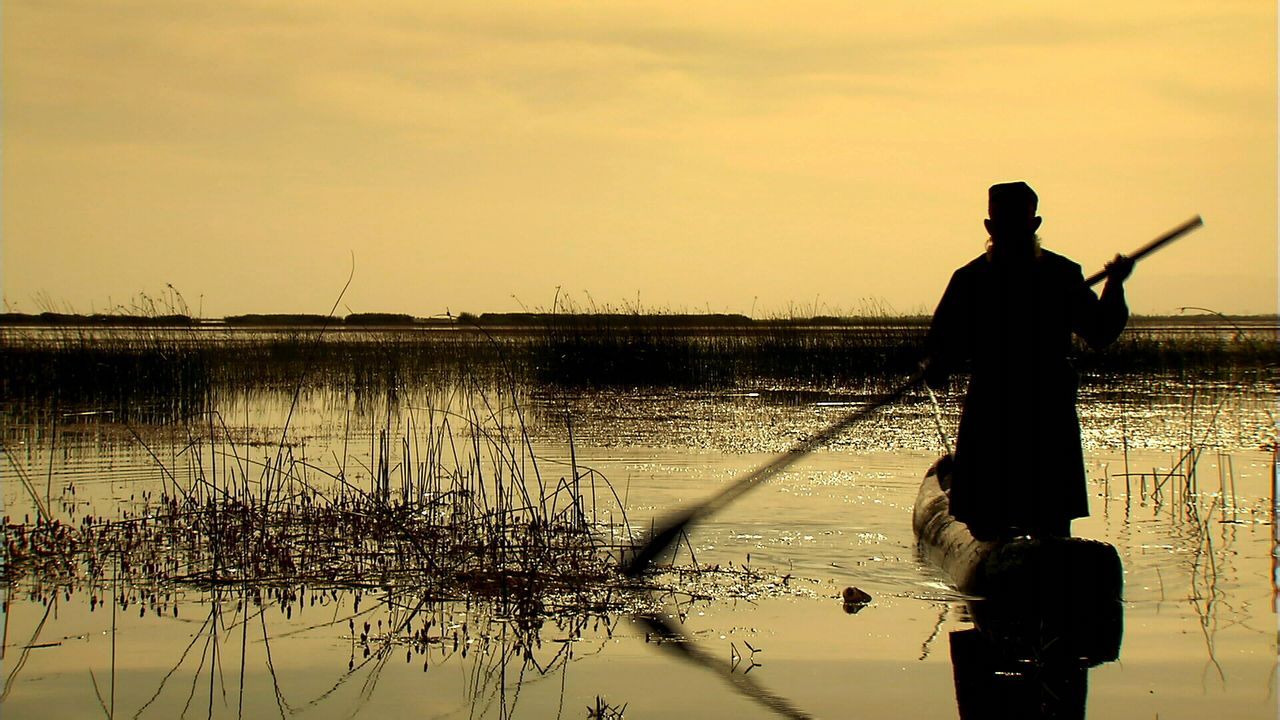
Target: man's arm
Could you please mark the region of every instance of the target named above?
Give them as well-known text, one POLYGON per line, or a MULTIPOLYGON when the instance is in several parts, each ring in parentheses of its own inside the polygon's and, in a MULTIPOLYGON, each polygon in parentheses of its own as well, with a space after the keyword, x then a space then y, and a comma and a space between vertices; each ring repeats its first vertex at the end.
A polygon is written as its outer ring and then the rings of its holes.
POLYGON ((952 276, 935 311, 925 341, 924 378, 929 387, 938 388, 945 386, 951 373, 967 356, 968 344, 964 324, 968 294, 965 289, 966 285, 962 272, 958 269, 952 276))
POLYGON ((1117 339, 1127 323, 1129 315, 1123 284, 1131 273, 1134 265, 1133 260, 1122 255, 1117 256, 1105 266, 1107 279, 1100 297, 1096 297, 1084 282, 1082 273, 1078 281, 1074 331, 1094 350, 1104 349, 1117 339))

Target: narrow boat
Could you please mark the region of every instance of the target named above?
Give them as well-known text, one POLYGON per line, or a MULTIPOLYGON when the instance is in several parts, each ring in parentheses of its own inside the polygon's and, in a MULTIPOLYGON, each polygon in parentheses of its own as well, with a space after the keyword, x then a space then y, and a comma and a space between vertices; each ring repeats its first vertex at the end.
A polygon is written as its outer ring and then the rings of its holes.
POLYGON ((973 536, 966 525, 950 514, 948 492, 952 462, 948 455, 936 462, 923 479, 913 513, 913 528, 923 556, 946 572, 959 590, 981 601, 968 603, 975 623, 994 641, 1021 649, 1012 652, 1041 654, 1049 647, 1090 665, 1116 659, 1123 631, 1123 567, 1117 550, 1109 543, 1081 538, 1048 538, 1018 537, 997 541, 981 541, 973 536))

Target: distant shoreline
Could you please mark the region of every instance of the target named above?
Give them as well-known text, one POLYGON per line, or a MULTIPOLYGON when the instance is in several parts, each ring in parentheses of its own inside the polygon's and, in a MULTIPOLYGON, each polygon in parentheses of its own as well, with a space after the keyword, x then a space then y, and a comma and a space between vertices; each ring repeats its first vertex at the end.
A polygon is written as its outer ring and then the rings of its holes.
MULTIPOLYGON (((928 325, 930 317, 921 315, 895 316, 825 316, 754 319, 741 314, 527 313, 487 313, 476 315, 464 312, 456 316, 426 318, 394 313, 360 313, 333 317, 313 314, 251 314, 212 318, 196 318, 186 315, 79 314, 45 312, 37 314, 0 312, 0 327, 190 327, 271 328, 339 326, 350 328, 384 329, 498 327, 544 327, 556 325, 607 325, 614 326, 714 328, 847 326, 852 327, 922 327, 928 325)), ((1280 314, 1226 315, 1200 313, 1172 315, 1133 315, 1129 325, 1135 328, 1236 325, 1253 328, 1280 327, 1280 314)))

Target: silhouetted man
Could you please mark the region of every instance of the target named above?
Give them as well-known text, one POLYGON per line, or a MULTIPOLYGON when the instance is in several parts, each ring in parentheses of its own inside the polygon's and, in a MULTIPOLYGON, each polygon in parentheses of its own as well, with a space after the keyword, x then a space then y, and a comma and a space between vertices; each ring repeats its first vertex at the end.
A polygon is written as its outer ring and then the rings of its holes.
POLYGON ((1073 332, 1094 349, 1104 348, 1118 337, 1129 318, 1122 284, 1132 270, 1133 261, 1119 255, 1107 266, 1108 278, 1100 298, 1085 284, 1080 265, 1039 246, 1038 196, 1025 182, 995 184, 989 191, 989 218, 984 221, 990 237, 986 252, 954 273, 935 312, 927 339, 928 360, 926 379, 932 387, 944 383, 948 374, 967 363, 972 373, 958 431, 950 492, 951 514, 968 525, 975 536, 985 540, 1016 535, 1069 536, 1071 519, 1089 514, 1078 418, 1076 412, 1077 375, 1070 362, 1073 332))

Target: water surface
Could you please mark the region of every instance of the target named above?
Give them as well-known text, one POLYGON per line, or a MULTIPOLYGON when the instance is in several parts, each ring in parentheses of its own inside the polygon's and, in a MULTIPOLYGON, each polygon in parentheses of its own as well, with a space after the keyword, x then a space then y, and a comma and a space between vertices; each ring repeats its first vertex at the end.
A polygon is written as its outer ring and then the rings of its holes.
MULTIPOLYGON (((917 554, 909 517, 921 478, 955 428, 959 396, 942 396, 939 414, 925 396, 913 396, 792 467, 691 531, 671 559, 677 566, 721 566, 721 576, 668 577, 666 589, 622 604, 666 613, 716 666, 713 670, 692 666, 657 644, 632 615, 615 607, 525 617, 463 600, 420 605, 411 589, 366 588, 359 593, 311 587, 292 599, 246 603, 233 589, 177 589, 157 598, 121 598, 89 588, 54 594, 28 579, 8 587, 4 631, 5 717, 195 717, 582 717, 624 709, 627 717, 771 717, 774 713, 728 678, 744 678, 812 717, 957 717, 949 634, 971 627, 965 598, 917 554), (874 598, 860 613, 846 614, 838 597, 846 585, 859 587, 874 598)), ((125 425, 109 415, 69 413, 5 425, 4 503, 12 522, 33 521, 34 505, 16 467, 63 517, 114 516, 160 490, 165 474, 185 478, 271 463, 284 439, 291 455, 330 473, 343 464, 352 483, 368 485, 381 456, 399 463, 409 442, 453 413, 523 419, 527 435, 514 438, 545 487, 595 469, 590 520, 618 543, 702 499, 875 395, 875 388, 758 387, 729 390, 557 391, 495 388, 401 388, 392 400, 330 390, 246 392, 228 395, 213 414, 166 425, 125 425)), ((1086 385, 1081 402, 1092 515, 1074 524, 1073 532, 1115 544, 1125 565, 1125 632, 1119 660, 1088 670, 1087 710, 1091 718, 1274 718, 1276 647, 1272 576, 1275 387, 1182 379, 1086 385), (1194 457, 1194 485, 1185 479, 1194 457)), ((457 414, 449 431, 468 436, 457 414)))

